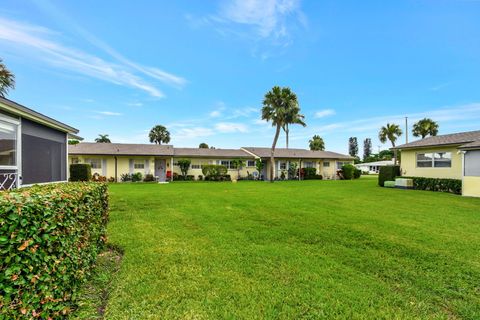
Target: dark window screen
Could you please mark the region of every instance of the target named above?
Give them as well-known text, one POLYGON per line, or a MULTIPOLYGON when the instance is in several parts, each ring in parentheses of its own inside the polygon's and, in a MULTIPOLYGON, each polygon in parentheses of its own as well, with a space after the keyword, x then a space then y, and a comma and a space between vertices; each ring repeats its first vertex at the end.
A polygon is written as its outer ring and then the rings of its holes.
POLYGON ((22 183, 27 184, 59 181, 66 180, 66 134, 62 132, 52 129, 30 121, 22 119, 22 183))

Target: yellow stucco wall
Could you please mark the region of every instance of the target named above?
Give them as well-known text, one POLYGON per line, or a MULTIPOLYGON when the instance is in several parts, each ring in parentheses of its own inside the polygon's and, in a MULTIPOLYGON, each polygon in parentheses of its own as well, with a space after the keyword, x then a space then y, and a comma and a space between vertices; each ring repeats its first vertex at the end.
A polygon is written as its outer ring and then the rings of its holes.
POLYGON ((434 178, 441 178, 462 179, 462 156, 455 147, 449 147, 447 148, 434 148, 424 149, 402 150, 401 155, 401 165, 402 175, 406 176, 410 176, 434 178), (417 168, 416 153, 434 153, 436 152, 450 152, 452 156, 451 168, 417 168))
POLYGON ((463 196, 480 197, 480 177, 472 176, 464 176, 463 181, 462 192, 463 196))
MULTIPOLYGON (((143 156, 117 156, 117 178, 119 182, 122 174, 130 173, 130 159, 144 163, 145 161, 149 162, 148 168, 146 165, 144 169, 133 169, 133 173, 140 172, 144 176, 147 174, 154 174, 155 157, 143 156)), ((97 173, 108 178, 115 177, 115 160, 113 156, 101 156, 79 155, 81 156, 73 155, 69 155, 69 164, 73 163, 73 159, 78 159, 78 163, 85 163, 89 159, 99 159, 102 161, 102 168, 98 169, 92 169, 92 175, 97 173), (106 160, 106 167, 103 166, 105 162, 101 160, 106 160)), ((166 159, 168 165, 166 170, 170 170, 170 158, 166 159)))

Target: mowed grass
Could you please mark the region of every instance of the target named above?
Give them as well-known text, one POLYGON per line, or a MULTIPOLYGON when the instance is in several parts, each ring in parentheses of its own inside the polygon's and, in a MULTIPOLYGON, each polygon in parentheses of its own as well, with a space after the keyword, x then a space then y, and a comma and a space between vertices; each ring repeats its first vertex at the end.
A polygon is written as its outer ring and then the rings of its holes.
POLYGON ((318 181, 215 183, 115 184, 110 186, 111 202, 111 218, 108 229, 109 241, 124 248, 124 256, 106 307, 105 319, 316 319, 320 318, 361 319, 480 319, 480 200, 441 193, 389 189, 377 187, 375 179, 367 177, 356 181, 318 181))

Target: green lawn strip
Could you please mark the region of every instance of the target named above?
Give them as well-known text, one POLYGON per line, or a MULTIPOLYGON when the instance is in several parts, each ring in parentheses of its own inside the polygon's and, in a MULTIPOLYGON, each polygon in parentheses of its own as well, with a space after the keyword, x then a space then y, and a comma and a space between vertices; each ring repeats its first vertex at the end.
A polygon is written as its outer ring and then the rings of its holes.
POLYGON ((213 318, 259 319, 264 318, 419 318, 474 318, 480 314, 479 284, 480 268, 478 264, 480 201, 447 194, 378 188, 373 178, 356 181, 313 181, 269 183, 256 182, 222 183, 175 183, 167 185, 137 184, 111 186, 112 211, 109 232, 111 241, 125 249, 125 255, 106 309, 106 319, 213 318))
POLYGON ((88 282, 83 285, 78 294, 78 307, 70 318, 71 319, 103 319, 105 310, 109 297, 113 280, 120 267, 121 261, 121 249, 108 245, 107 248, 97 256, 96 264, 91 277, 88 282))

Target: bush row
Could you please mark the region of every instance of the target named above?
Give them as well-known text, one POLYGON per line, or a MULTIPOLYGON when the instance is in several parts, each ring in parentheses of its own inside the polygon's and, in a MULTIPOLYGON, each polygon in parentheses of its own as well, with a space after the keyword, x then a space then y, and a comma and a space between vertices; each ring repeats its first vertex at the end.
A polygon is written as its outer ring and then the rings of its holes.
POLYGON ((108 217, 108 199, 107 186, 102 183, 64 183, 38 186, 0 193, 0 319, 34 318, 49 319, 66 318, 74 307, 75 293, 78 287, 88 276, 97 256, 106 240, 105 234, 108 217))
POLYGON ((345 180, 349 180, 356 179, 360 178, 362 173, 360 169, 357 169, 354 165, 350 164, 345 164, 347 165, 343 165, 340 171, 340 175, 341 179, 345 180))
POLYGON ((420 177, 406 177, 402 176, 401 178, 412 179, 413 181, 413 186, 415 190, 422 190, 442 192, 446 192, 456 194, 462 194, 462 181, 459 179, 432 178, 420 177))

